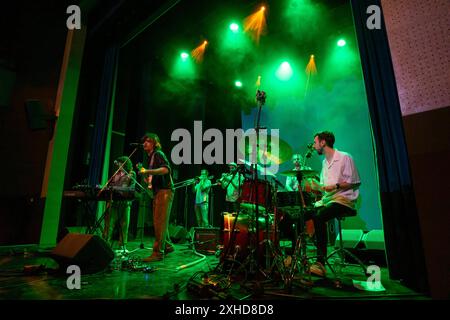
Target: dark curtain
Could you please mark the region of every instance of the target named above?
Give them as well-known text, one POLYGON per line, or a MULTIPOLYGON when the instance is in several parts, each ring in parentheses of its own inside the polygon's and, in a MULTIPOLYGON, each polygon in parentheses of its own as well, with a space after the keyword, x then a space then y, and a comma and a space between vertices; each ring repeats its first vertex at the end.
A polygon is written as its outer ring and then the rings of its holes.
POLYGON ((371 15, 366 13, 368 5, 376 5, 381 8, 380 0, 351 0, 353 14, 359 47, 372 126, 375 143, 381 196, 381 201, 386 248, 390 278, 396 280, 403 280, 404 284, 415 290, 423 292, 427 291, 427 277, 417 209, 415 199, 402 120, 401 112, 388 41, 383 17, 381 13, 381 29, 368 29, 366 25, 367 18, 371 15))
POLYGON ((423 292, 428 291, 427 275, 418 215, 413 188, 400 106, 383 15, 381 14, 381 29, 369 29, 366 25, 367 18, 371 15, 366 13, 368 5, 376 5, 381 8, 380 0, 351 0, 352 7, 362 64, 372 126, 376 147, 378 170, 386 248, 390 278, 396 280, 402 280, 404 284, 415 290, 423 292))
POLYGON ((105 58, 97 108, 96 116, 95 120, 93 138, 91 148, 91 158, 88 177, 89 185, 97 185, 100 181, 103 164, 103 159, 107 130, 108 120, 110 112, 109 108, 111 101, 113 86, 115 68, 118 57, 119 48, 113 46, 107 50, 105 58))

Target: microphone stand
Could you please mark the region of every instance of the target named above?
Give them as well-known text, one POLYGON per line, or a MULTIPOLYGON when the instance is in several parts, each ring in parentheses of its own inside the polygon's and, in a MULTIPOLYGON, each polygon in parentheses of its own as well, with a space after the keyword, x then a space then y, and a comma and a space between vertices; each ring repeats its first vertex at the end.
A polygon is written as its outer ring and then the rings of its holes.
MULTIPOLYGON (((132 253, 140 249, 152 250, 152 248, 146 248, 144 245, 144 227, 145 221, 142 221, 142 225, 143 224, 141 228, 138 227, 138 229, 142 229, 140 231, 140 238, 141 242, 140 243, 139 248, 133 250, 128 253, 132 253)), ((138 185, 150 198, 151 196, 151 194, 149 190, 145 187, 140 184, 133 176, 134 175, 129 175, 129 176, 133 181, 136 185, 138 185)), ((122 169, 124 173, 126 171, 122 169)), ((122 234, 122 238, 123 240, 123 236, 122 234)))
POLYGON ((174 184, 174 190, 181 188, 185 188, 184 193, 185 197, 184 198, 184 218, 183 216, 185 228, 187 231, 187 223, 188 223, 187 219, 188 213, 187 215, 188 201, 188 187, 193 184, 195 183, 195 179, 188 179, 174 184))
MULTIPOLYGON (((251 252, 248 257, 249 260, 244 265, 248 263, 250 264, 250 269, 249 273, 252 274, 254 273, 253 267, 258 268, 260 259, 259 244, 259 215, 258 192, 257 188, 258 186, 258 171, 259 149, 259 132, 261 128, 260 126, 260 122, 262 106, 265 104, 266 95, 264 91, 257 90, 256 98, 258 105, 258 110, 257 117, 255 125, 256 133, 256 159, 255 163, 252 163, 253 173, 252 172, 253 185, 252 187, 254 196, 255 208, 255 235, 256 241, 254 250, 256 251, 256 262, 255 259, 255 252, 251 252)), ((268 277, 260 267, 259 270, 263 275, 264 277, 268 277)), ((249 200, 252 201, 252 199, 249 200)))
MULTIPOLYGON (((97 219, 92 228, 89 228, 88 233, 93 234, 96 232, 96 231, 100 226, 105 217, 106 213, 110 208, 110 205, 107 205, 106 209, 104 211, 101 216, 97 219)), ((106 183, 97 194, 96 198, 99 199, 100 196, 108 186, 116 174, 121 170, 122 170, 125 162, 111 175, 111 176, 106 183)), ((128 157, 127 155, 127 159, 131 161, 130 158, 137 150, 137 146, 128 157)), ((110 204, 113 199, 112 198, 112 193, 111 191, 110 198, 110 204)))
MULTIPOLYGON (((98 198, 101 194, 109 184, 113 178, 118 172, 122 170, 125 163, 125 160, 114 173, 109 179, 99 192, 98 192, 97 196, 98 198)), ((127 155, 127 160, 129 160, 131 161, 130 157, 137 151, 138 147, 136 147, 128 157, 127 155)))

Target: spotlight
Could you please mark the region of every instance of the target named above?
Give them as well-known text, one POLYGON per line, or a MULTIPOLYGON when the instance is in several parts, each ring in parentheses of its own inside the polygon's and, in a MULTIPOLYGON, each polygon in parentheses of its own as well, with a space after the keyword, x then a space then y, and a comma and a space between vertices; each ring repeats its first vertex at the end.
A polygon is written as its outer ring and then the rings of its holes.
POLYGON ((293 73, 293 71, 289 63, 290 62, 284 61, 279 67, 276 72, 276 74, 277 78, 283 81, 287 81, 292 77, 293 73))
POLYGON ((180 55, 183 61, 184 60, 185 60, 189 57, 188 53, 184 52, 183 51, 180 55))
POLYGON ((240 88, 241 86, 242 88, 242 82, 238 80, 236 81, 235 82, 235 86, 240 88))
POLYGON ((229 28, 230 28, 231 31, 236 32, 239 30, 239 25, 235 23, 231 23, 229 28))
POLYGON ((337 43, 338 46, 341 47, 345 46, 346 45, 346 41, 343 39, 339 39, 337 43))

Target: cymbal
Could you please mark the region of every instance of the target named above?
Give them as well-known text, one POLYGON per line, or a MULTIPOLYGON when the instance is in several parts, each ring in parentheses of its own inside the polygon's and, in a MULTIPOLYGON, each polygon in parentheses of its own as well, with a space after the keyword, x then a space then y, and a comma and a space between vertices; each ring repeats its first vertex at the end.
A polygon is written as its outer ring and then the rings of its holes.
MULTIPOLYGON (((269 168, 266 168, 258 164, 256 164, 256 167, 258 171, 258 174, 263 175, 274 176, 276 175, 267 169, 269 168)), ((254 168, 254 164, 251 163, 251 162, 241 159, 239 159, 239 161, 253 168, 254 168)))
POLYGON ((317 171, 307 168, 299 170, 289 170, 281 172, 278 174, 285 176, 289 176, 294 177, 298 175, 300 173, 304 176, 314 176, 318 175, 317 171))
MULTIPOLYGON (((273 162, 273 163, 280 164, 291 159, 293 152, 291 146, 285 141, 281 139, 277 136, 268 135, 264 135, 260 134, 260 142, 257 163, 265 163, 269 164, 273 162)), ((238 143, 238 147, 241 153, 247 157, 248 155, 251 160, 253 155, 256 161, 256 134, 250 134, 242 137, 238 143), (246 144, 246 138, 248 138, 248 142, 246 144)))

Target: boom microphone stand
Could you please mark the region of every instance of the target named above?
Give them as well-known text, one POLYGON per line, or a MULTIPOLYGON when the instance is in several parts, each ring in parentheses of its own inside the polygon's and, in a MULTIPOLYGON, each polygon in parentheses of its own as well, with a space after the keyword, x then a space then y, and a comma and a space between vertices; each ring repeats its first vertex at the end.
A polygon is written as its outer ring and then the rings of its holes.
MULTIPOLYGON (((96 220, 93 227, 88 230, 88 233, 92 234, 95 233, 100 226, 105 217, 107 211, 110 210, 110 203, 109 205, 108 203, 106 208, 102 214, 99 219, 96 220)), ((111 176, 106 183, 100 190, 95 197, 99 200, 100 196, 109 185, 114 177, 122 170, 125 163, 124 161, 119 167, 111 176)), ((135 147, 135 148, 127 158, 127 160, 130 160, 130 157, 137 151, 138 147, 135 147)), ((112 193, 111 191, 109 200, 111 204, 112 198, 112 193)))

